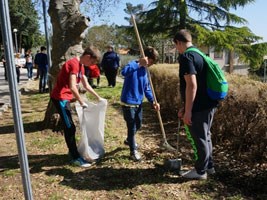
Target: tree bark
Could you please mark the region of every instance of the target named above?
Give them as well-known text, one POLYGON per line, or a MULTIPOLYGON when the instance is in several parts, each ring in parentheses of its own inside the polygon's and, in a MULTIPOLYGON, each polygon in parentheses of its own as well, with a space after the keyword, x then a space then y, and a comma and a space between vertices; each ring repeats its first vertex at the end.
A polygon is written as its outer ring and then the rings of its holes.
POLYGON ((235 51, 231 50, 229 52, 229 74, 233 73, 234 69, 234 52, 235 51))
MULTIPOLYGON (((89 22, 86 17, 81 14, 79 6, 82 0, 50 0, 48 12, 51 18, 52 27, 53 31, 52 42, 52 49, 51 53, 52 65, 49 71, 50 75, 49 80, 50 92, 53 87, 56 81, 57 75, 65 61, 75 56, 79 56, 83 53, 82 44, 83 34, 85 30, 88 26, 89 22)), ((55 113, 55 109, 51 101, 49 101, 43 123, 44 127, 42 128, 51 128, 56 129, 54 124, 58 122, 57 116, 55 113)))

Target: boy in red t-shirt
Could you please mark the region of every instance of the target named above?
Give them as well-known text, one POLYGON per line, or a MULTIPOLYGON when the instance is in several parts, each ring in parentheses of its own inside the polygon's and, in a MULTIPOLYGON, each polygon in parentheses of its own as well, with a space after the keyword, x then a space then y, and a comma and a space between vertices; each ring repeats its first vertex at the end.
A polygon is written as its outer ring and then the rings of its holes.
POLYGON ((72 158, 72 163, 79 166, 84 167, 88 167, 91 165, 81 157, 77 149, 75 137, 76 128, 73 122, 71 113, 70 102, 72 99, 76 99, 80 104, 84 108, 89 107, 83 100, 79 93, 77 86, 80 82, 82 83, 84 88, 93 95, 100 101, 101 98, 93 89, 89 84, 85 75, 84 74, 84 66, 89 66, 95 64, 99 60, 100 56, 99 50, 94 47, 87 47, 81 57, 75 57, 65 62, 62 67, 60 72, 59 72, 55 86, 51 93, 51 99, 60 115, 62 119, 64 127, 64 135, 67 146, 69 150, 69 153, 72 158))

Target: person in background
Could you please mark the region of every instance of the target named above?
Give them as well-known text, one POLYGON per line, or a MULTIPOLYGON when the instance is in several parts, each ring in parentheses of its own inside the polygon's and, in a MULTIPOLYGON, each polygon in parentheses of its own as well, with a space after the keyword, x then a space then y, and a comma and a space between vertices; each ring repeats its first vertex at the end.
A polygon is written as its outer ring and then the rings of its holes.
POLYGON ((20 68, 24 67, 23 66, 20 61, 20 53, 16 53, 14 62, 15 62, 16 71, 17 79, 17 83, 20 84, 20 68))
POLYGON ((73 121, 71 112, 70 103, 73 99, 77 100, 83 108, 87 108, 88 106, 84 101, 80 95, 78 90, 77 85, 81 82, 83 86, 87 91, 93 95, 100 101, 101 97, 95 92, 89 84, 86 77, 84 73, 84 66, 90 66, 94 64, 99 60, 100 56, 99 50, 94 47, 89 47, 84 50, 83 54, 79 57, 75 57, 65 62, 62 67, 57 77, 56 83, 51 93, 51 99, 62 119, 64 128, 64 135, 67 146, 69 150, 69 154, 71 157, 71 162, 75 165, 83 167, 90 167, 90 163, 89 163, 82 158, 78 152, 75 137, 76 127, 73 121))
POLYGON ((6 66, 6 62, 4 53, 3 53, 1 58, 2 64, 3 62, 4 72, 4 76, 6 81, 7 81, 7 77, 6 66))
POLYGON ((40 50, 37 50, 37 52, 34 58, 34 68, 36 68, 36 77, 34 78, 35 80, 39 79, 39 72, 38 65, 36 63, 35 58, 36 60, 36 56, 39 52, 40 54, 40 50))
POLYGON ((119 65, 120 67, 120 59, 117 53, 114 51, 113 46, 109 45, 107 47, 107 52, 105 53, 104 54, 102 59, 101 66, 104 71, 108 82, 108 86, 113 87, 117 86, 116 85, 116 79, 118 71, 119 65))
POLYGON ((100 70, 98 65, 96 64, 89 66, 85 68, 85 75, 87 76, 89 84, 94 88, 95 88, 99 87, 100 81, 100 70), (94 85, 94 81, 92 80, 97 79, 97 85, 94 85))
POLYGON ((191 179, 207 179, 207 174, 214 174, 215 172, 212 156, 212 143, 210 130, 218 102, 209 98, 206 88, 206 72, 207 68, 204 61, 203 57, 197 53, 191 51, 185 52, 188 48, 193 47, 192 41, 192 37, 189 31, 185 29, 182 29, 175 35, 173 40, 179 53, 179 66, 180 88, 181 97, 183 106, 178 113, 178 117, 183 119, 185 125, 185 129, 188 130, 188 133, 193 140, 192 144, 195 151, 195 164, 193 169, 181 174, 184 178, 191 179))
POLYGON ((40 48, 41 52, 37 54, 36 53, 35 60, 35 64, 39 65, 38 66, 39 73, 40 77, 39 82, 39 93, 43 93, 46 92, 46 88, 48 75, 48 60, 46 52, 46 48, 43 46, 40 48))
POLYGON ((31 50, 29 49, 26 53, 25 55, 26 63, 25 65, 27 69, 27 72, 28 80, 33 80, 33 59, 31 50))
POLYGON ((136 161, 141 161, 141 156, 137 150, 138 145, 136 144, 135 137, 137 131, 141 128, 142 122, 142 103, 144 95, 156 110, 160 110, 160 105, 154 102, 154 98, 147 75, 147 68, 154 64, 158 59, 158 53, 153 47, 149 47, 144 50, 146 58, 140 58, 139 61, 130 61, 126 66, 122 68, 121 73, 124 78, 124 82, 121 95, 121 102, 124 120, 126 121, 127 129, 127 137, 123 144, 129 145, 130 151, 130 158, 136 161))

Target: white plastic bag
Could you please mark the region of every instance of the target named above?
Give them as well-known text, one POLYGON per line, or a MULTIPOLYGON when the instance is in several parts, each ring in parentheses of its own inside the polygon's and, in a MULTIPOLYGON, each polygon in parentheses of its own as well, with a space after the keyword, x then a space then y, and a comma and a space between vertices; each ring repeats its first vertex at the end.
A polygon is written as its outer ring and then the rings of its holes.
POLYGON ((92 161, 97 159, 104 155, 105 152, 104 147, 104 128, 105 116, 107 105, 107 100, 105 99, 101 99, 97 104, 90 102, 87 99, 85 102, 88 106, 88 108, 82 108, 79 103, 76 103, 76 109, 78 116, 81 128, 82 133, 81 138, 78 144, 78 150, 81 156, 88 161, 92 161))

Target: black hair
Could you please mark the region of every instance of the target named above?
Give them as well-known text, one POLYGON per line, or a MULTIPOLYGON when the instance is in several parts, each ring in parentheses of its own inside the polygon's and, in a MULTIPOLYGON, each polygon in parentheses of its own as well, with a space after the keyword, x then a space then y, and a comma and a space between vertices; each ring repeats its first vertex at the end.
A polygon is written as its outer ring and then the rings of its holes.
POLYGON ((41 49, 40 47, 41 51, 47 50, 46 49, 46 47, 42 46, 41 45, 41 49))

